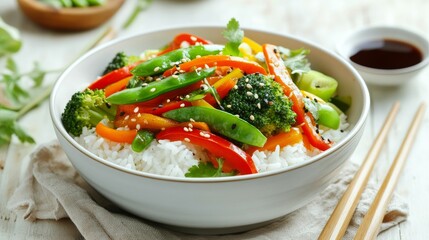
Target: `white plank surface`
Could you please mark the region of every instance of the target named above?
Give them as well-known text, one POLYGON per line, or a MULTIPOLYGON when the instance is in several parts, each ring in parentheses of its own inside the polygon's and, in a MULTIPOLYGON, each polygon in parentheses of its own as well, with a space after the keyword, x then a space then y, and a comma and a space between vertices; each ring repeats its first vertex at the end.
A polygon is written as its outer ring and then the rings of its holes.
MULTIPOLYGON (((300 36, 333 50, 336 42, 348 32, 365 26, 382 25, 397 25, 424 33, 429 39, 429 0, 381 0, 375 1, 367 0, 329 1, 307 0, 303 1, 293 0, 232 0, 183 0, 179 1, 169 0, 155 0, 154 4, 145 12, 141 14, 137 21, 129 30, 122 32, 121 36, 168 27, 199 24, 224 25, 232 17, 236 17, 243 27, 247 27, 300 36)), ((5 21, 21 30, 24 46, 16 58, 21 69, 28 70, 34 61, 39 61, 44 68, 57 69, 66 65, 101 32, 102 28, 80 33, 59 33, 41 29, 24 17, 13 0, 1 0, 0 5, 0 15, 5 21)), ((399 116, 394 126, 375 172, 374 177, 378 180, 382 179, 389 164, 393 158, 419 102, 425 101, 429 90, 429 67, 416 80, 399 88, 386 88, 370 86, 371 99, 371 111, 364 136, 356 151, 351 157, 352 161, 359 162, 365 155, 393 101, 400 100, 402 104, 399 116)), ((427 204, 429 200, 429 162, 427 158, 429 154, 427 135, 429 131, 428 113, 426 114, 422 127, 396 191, 409 203, 410 211, 409 220, 379 235, 378 239, 429 239, 428 229, 429 223, 427 204)), ((32 225, 4 209, 6 202, 18 182, 18 178, 25 162, 21 159, 36 146, 22 145, 15 142, 7 148, 0 149, 0 239, 44 239, 48 236, 52 239, 76 239, 80 236, 69 220, 63 220, 59 223, 43 222, 32 225)), ((46 142, 55 138, 49 116, 48 105, 45 103, 22 119, 23 126, 34 136, 38 143, 46 142)), ((111 21, 114 26, 119 26, 130 11, 134 2, 129 0, 111 21)))

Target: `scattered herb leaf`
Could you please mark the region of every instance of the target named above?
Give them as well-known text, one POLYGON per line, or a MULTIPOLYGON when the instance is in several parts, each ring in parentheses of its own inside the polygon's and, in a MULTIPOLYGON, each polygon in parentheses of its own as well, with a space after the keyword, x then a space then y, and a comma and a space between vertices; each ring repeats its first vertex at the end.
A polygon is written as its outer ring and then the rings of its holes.
POLYGON ((232 176, 236 174, 235 172, 229 173, 223 173, 222 170, 223 163, 223 159, 219 158, 215 159, 218 163, 219 168, 217 168, 210 162, 201 162, 197 165, 192 166, 185 175, 187 177, 219 177, 232 176))
POLYGON ((238 56, 240 56, 239 46, 242 42, 244 35, 244 31, 240 29, 239 22, 234 18, 233 18, 228 22, 227 26, 227 30, 223 31, 223 35, 228 42, 227 43, 224 48, 222 53, 225 55, 238 56))

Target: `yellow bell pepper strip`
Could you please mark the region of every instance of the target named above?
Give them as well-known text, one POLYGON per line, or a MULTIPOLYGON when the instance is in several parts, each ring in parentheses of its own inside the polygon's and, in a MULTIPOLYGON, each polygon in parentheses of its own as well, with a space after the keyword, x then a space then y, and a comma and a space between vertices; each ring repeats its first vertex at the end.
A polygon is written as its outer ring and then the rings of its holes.
MULTIPOLYGON (((213 88, 215 88, 220 98, 222 99, 227 96, 229 92, 236 84, 238 80, 239 79, 244 76, 242 71, 239 69, 234 69, 233 71, 212 85, 213 88)), ((215 99, 212 95, 208 94, 209 95, 206 95, 204 99, 205 101, 213 106, 217 104, 216 100, 215 99)))
POLYGON ((126 89, 122 91, 116 93, 106 98, 106 101, 112 104, 131 104, 135 103, 142 102, 153 99, 167 92, 186 87, 201 80, 210 76, 215 72, 215 68, 207 68, 209 69, 204 69, 198 72, 191 72, 178 75, 171 76, 166 78, 159 81, 154 81, 149 83, 145 86, 126 89))
POLYGON ((163 76, 166 77, 171 75, 180 70, 181 71, 188 72, 199 68, 204 69, 208 67, 213 67, 228 66, 234 68, 238 68, 248 74, 257 73, 266 74, 265 69, 257 63, 252 61, 247 60, 239 57, 223 55, 210 55, 194 59, 194 60, 180 64, 178 67, 176 66, 164 72, 163 76))
POLYGON ((181 48, 186 47, 186 45, 191 46, 198 45, 203 45, 212 44, 211 42, 195 35, 187 33, 181 33, 177 35, 176 35, 172 42, 164 49, 158 53, 158 56, 172 51, 181 48))
POLYGON ((164 113, 163 116, 180 122, 190 121, 190 119, 207 123, 211 130, 236 141, 254 146, 262 147, 265 143, 267 139, 256 127, 234 115, 215 108, 197 107, 183 107, 185 108, 180 108, 164 113))
POLYGON ((263 147, 253 147, 253 146, 246 149, 246 153, 253 154, 256 150, 263 151, 267 150, 268 151, 274 151, 278 145, 281 148, 289 145, 293 145, 295 144, 303 141, 303 138, 301 133, 299 129, 295 127, 292 127, 289 132, 282 132, 276 135, 272 136, 270 136, 267 140, 267 141, 263 147))
POLYGON ((274 79, 282 86, 286 96, 290 98, 293 103, 292 110, 297 114, 296 121, 298 125, 302 124, 302 128, 304 133, 308 138, 312 146, 316 147, 318 149, 323 151, 329 149, 331 144, 325 141, 319 133, 313 122, 314 122, 312 115, 305 108, 302 94, 298 88, 294 83, 291 78, 280 56, 276 46, 269 44, 263 44, 263 50, 268 69, 270 74, 274 75, 274 79))
POLYGON ((136 136, 137 134, 137 130, 117 130, 109 127, 105 125, 101 122, 99 122, 96 126, 95 132, 100 136, 104 138, 105 139, 115 142, 122 143, 127 143, 131 144, 136 136))
POLYGON ((203 99, 201 99, 197 100, 191 101, 191 105, 193 106, 206 107, 210 108, 214 108, 213 105, 212 105, 203 99))
POLYGON ((262 46, 253 40, 247 37, 243 37, 243 42, 247 44, 252 50, 255 54, 261 52, 263 52, 262 46))
POLYGON ((241 175, 257 173, 257 170, 252 159, 250 155, 249 155, 240 148, 228 141, 218 136, 208 132, 202 131, 196 129, 192 131, 187 131, 180 127, 178 128, 170 128, 160 132, 156 135, 156 139, 160 140, 164 139, 172 141, 182 141, 191 143, 200 146, 204 148, 209 152, 217 157, 223 158, 225 162, 234 169, 236 169, 239 173, 241 175))
POLYGON ((215 55, 219 53, 224 47, 220 45, 202 45, 200 46, 192 46, 188 48, 183 48, 175 50, 143 62, 138 65, 131 71, 134 76, 138 76, 140 77, 157 75, 162 74, 165 70, 169 69, 173 66, 182 62, 194 59, 198 56, 215 55))

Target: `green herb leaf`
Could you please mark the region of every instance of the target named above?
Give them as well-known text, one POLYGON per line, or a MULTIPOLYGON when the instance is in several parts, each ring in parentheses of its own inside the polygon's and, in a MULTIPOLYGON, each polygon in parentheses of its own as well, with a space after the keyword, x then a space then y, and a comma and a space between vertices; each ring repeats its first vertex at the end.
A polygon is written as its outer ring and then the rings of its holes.
POLYGON ((227 41, 228 41, 223 50, 223 54, 226 55, 236 56, 240 56, 239 46, 242 42, 244 35, 244 31, 240 29, 239 22, 234 18, 233 18, 228 22, 227 27, 227 28, 223 33, 223 35, 227 41))
POLYGON ((22 44, 20 38, 18 30, 7 24, 0 18, 0 57, 10 54, 15 53, 20 49, 22 44))
POLYGON ((310 52, 310 50, 302 48, 293 50, 288 49, 283 47, 279 47, 280 54, 283 60, 285 65, 293 75, 299 75, 306 72, 310 71, 310 64, 307 58, 307 56, 310 52))
POLYGON ((42 84, 46 75, 46 71, 41 70, 40 66, 38 62, 36 62, 35 61, 34 66, 32 71, 28 73, 28 76, 32 79, 34 83, 34 87, 40 87, 42 84))
POLYGON ((214 167, 214 165, 210 162, 201 162, 197 165, 192 166, 185 175, 187 177, 217 177, 232 176, 236 174, 235 172, 229 173, 223 173, 222 170, 223 163, 223 159, 219 158, 215 159, 218 163, 218 168, 214 167))

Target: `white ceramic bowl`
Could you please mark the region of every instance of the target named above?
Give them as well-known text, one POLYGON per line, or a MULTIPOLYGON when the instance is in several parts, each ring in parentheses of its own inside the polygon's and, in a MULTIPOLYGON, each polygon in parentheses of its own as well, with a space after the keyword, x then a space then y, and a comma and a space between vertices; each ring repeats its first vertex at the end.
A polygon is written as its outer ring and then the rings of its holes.
POLYGON ((65 130, 61 122, 61 114, 72 94, 84 88, 99 75, 115 53, 119 51, 137 54, 146 49, 162 47, 178 33, 187 32, 202 36, 216 43, 224 43, 222 35, 223 27, 187 27, 149 32, 110 42, 87 53, 70 66, 60 77, 56 83, 50 98, 50 110, 56 133, 61 145, 71 161, 83 178, 99 192, 122 208, 138 216, 171 226, 183 231, 198 233, 223 233, 241 231, 260 225, 285 215, 306 204, 327 186, 353 152, 360 139, 370 103, 368 89, 359 74, 345 61, 336 55, 308 42, 289 36, 253 30, 244 30, 247 36, 261 43, 270 43, 285 46, 293 49, 303 47, 311 50, 310 58, 313 68, 335 77, 339 82, 339 94, 352 96, 353 102, 348 112, 351 132, 339 143, 327 151, 309 160, 286 169, 251 175, 220 178, 191 179, 162 176, 130 170, 99 158, 78 144, 65 130))
POLYGON ((429 62, 429 41, 420 34, 398 27, 378 26, 374 27, 364 28, 353 32, 340 41, 337 45, 337 52, 355 67, 367 83, 377 85, 391 86, 404 84, 414 79, 429 62), (380 40, 382 39, 388 39, 401 41, 413 45, 422 52, 423 58, 421 62, 415 65, 409 67, 397 69, 379 69, 363 66, 350 60, 351 56, 356 53, 358 46, 373 40, 380 40))

